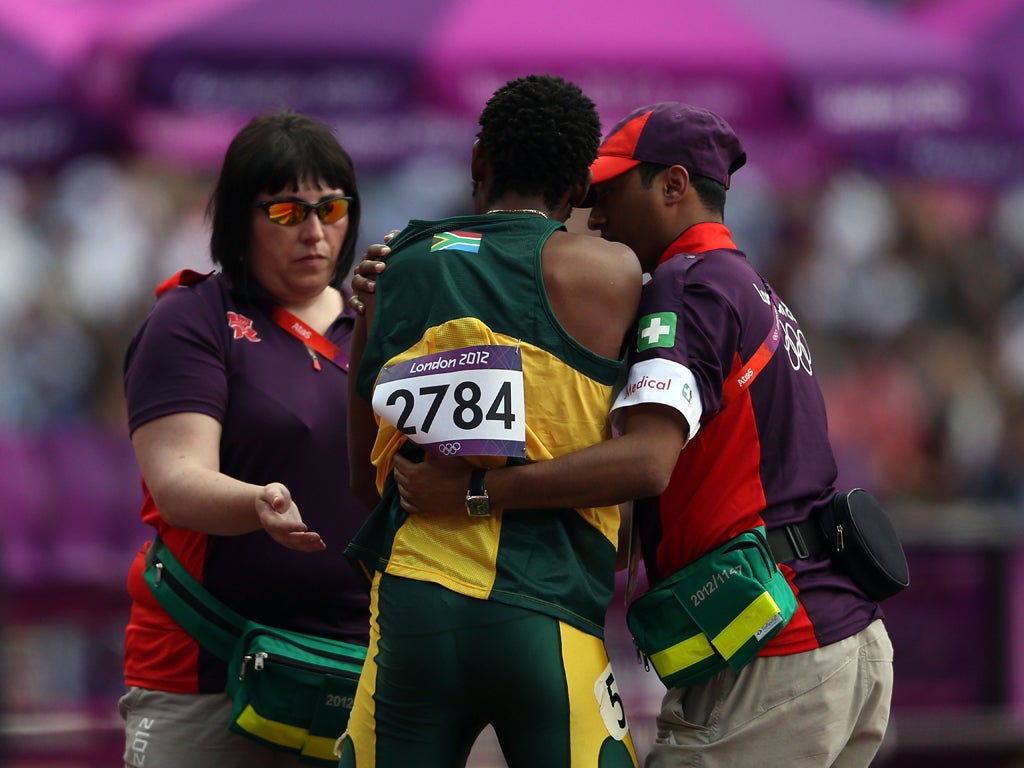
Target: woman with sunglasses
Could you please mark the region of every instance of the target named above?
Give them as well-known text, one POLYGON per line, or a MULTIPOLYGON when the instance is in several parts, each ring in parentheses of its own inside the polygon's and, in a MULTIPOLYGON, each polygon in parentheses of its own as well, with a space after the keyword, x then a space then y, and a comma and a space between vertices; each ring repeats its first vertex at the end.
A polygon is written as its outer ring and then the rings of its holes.
MULTIPOLYGON (((254 118, 229 145, 208 211, 212 220, 211 257, 219 272, 181 272, 158 287, 156 305, 127 348, 125 383, 131 437, 146 492, 141 516, 206 590, 248 620, 367 645, 368 599, 341 551, 369 512, 350 492, 347 483, 347 351, 353 323, 342 292, 355 247, 361 206, 352 161, 328 127, 303 115, 282 112, 254 118)), ((127 585, 133 601, 126 636, 124 668, 127 690, 119 705, 126 722, 125 766, 208 768, 272 768, 301 765, 296 755, 272 749, 230 731, 231 701, 225 693, 226 665, 191 637, 160 606, 144 579, 145 548, 132 564, 127 585)))

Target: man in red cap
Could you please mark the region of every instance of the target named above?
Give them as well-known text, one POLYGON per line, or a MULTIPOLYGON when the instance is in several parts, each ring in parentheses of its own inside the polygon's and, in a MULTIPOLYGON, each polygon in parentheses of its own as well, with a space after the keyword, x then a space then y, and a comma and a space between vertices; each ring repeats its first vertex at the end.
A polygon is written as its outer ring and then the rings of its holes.
MULTIPOLYGON (((712 112, 681 103, 661 103, 635 110, 612 129, 592 167, 590 228, 633 249, 647 274, 627 380, 611 410, 622 436, 553 460, 487 472, 491 504, 504 508, 617 503, 634 499, 634 528, 639 534, 650 593, 704 568, 708 585, 676 593, 680 603, 660 621, 642 620, 638 599, 631 608, 630 628, 641 645, 688 611, 696 616, 696 635, 681 634, 649 659, 668 686, 646 766, 868 766, 879 748, 887 726, 893 682, 892 649, 880 608, 831 556, 816 520, 837 498, 837 468, 828 438, 825 407, 806 340, 792 311, 738 249, 724 223, 725 192, 747 155, 730 125, 712 112), (730 559, 739 550, 765 554, 768 564, 762 573, 730 559), (755 588, 749 606, 740 584, 755 588)), ((470 471, 456 461, 432 459, 422 464, 397 461, 395 473, 405 509, 412 514, 448 514, 461 507, 470 471)))

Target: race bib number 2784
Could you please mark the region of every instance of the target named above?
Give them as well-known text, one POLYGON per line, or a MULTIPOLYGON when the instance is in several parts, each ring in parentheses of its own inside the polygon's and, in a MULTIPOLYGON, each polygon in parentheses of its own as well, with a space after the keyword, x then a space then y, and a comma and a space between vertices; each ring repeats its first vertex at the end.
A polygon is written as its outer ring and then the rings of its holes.
POLYGON ((481 345, 426 355, 383 368, 373 390, 372 407, 379 417, 394 426, 423 448, 438 455, 489 455, 525 457, 525 413, 522 358, 515 346, 481 345))

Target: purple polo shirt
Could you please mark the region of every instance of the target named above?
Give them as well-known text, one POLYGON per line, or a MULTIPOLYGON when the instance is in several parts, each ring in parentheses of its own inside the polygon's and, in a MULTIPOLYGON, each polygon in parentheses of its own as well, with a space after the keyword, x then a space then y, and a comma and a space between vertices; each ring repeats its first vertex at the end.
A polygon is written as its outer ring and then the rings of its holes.
MULTIPOLYGON (((226 278, 218 274, 190 286, 173 288, 163 295, 129 345, 124 368, 130 430, 167 414, 194 412, 208 415, 222 424, 221 470, 232 477, 259 485, 276 481, 287 485, 308 527, 322 534, 328 549, 318 553, 295 552, 276 543, 263 531, 227 538, 167 527, 149 498, 142 513, 211 592, 247 618, 277 626, 326 635, 365 644, 368 631, 368 597, 342 551, 369 513, 349 489, 347 438, 347 373, 322 357, 317 371, 306 346, 272 320, 269 301, 242 302, 233 294, 226 278)), ((201 652, 196 670, 186 670, 188 654, 168 653, 154 660, 155 635, 168 620, 142 583, 137 562, 128 580, 134 603, 127 641, 126 672, 129 683, 167 689, 190 688, 189 676, 197 676, 199 690, 212 690, 223 684, 220 666, 201 652), (166 686, 158 684, 169 677, 178 682, 166 686)), ((334 322, 324 336, 347 351, 354 319, 346 310, 334 322)))
MULTIPOLYGON (((636 502, 648 577, 655 582, 747 530, 758 525, 772 528, 805 520, 834 496, 837 467, 829 442, 825 405, 815 374, 813 357, 795 314, 750 264, 722 224, 702 223, 688 229, 665 253, 642 294, 636 347, 631 351, 629 380, 612 411, 647 401, 675 407, 691 426, 690 440, 680 454, 666 491, 658 498, 636 502), (777 326, 776 350, 755 379, 743 375, 748 363, 777 326), (723 405, 723 393, 729 380, 745 382, 737 398, 723 405)), ((784 564, 782 568, 798 597, 799 609, 784 630, 764 649, 766 654, 794 653, 834 642, 860 631, 881 614, 880 606, 867 600, 827 556, 784 564)))

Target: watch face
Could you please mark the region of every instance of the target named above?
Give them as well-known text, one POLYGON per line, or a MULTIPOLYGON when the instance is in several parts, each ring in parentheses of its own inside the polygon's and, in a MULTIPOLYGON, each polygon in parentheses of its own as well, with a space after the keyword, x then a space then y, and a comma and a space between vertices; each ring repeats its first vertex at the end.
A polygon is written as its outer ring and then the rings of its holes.
POLYGON ((490 504, 488 496, 468 496, 466 500, 466 506, 468 514, 472 516, 488 516, 490 513, 490 504))

